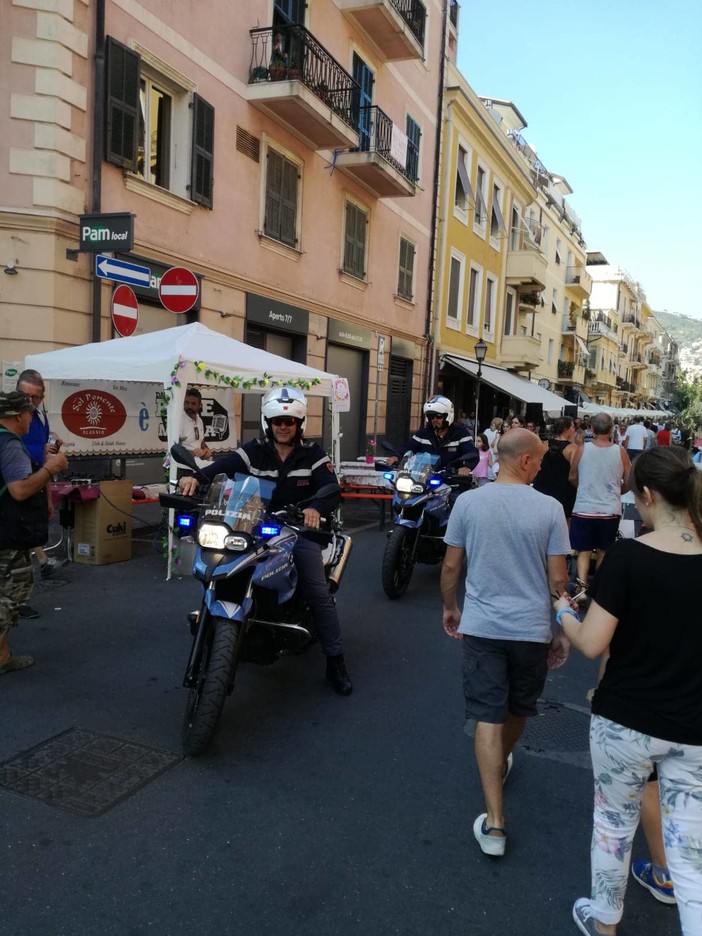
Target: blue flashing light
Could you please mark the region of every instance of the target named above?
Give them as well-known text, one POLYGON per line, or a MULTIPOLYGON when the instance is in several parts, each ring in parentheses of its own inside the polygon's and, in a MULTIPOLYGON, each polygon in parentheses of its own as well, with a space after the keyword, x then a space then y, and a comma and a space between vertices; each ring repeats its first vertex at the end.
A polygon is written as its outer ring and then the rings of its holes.
POLYGON ((429 487, 437 487, 441 485, 443 480, 439 477, 431 477, 428 482, 429 487))
POLYGON ((279 535, 281 530, 281 526, 271 525, 262 525, 260 528, 260 535, 264 537, 271 537, 279 535))
POLYGON ((191 530, 194 525, 194 517, 190 515, 178 515, 176 518, 176 524, 179 529, 184 530, 191 530))
POLYGON ((390 481, 393 481, 395 476, 395 472, 389 471, 383 473, 383 478, 390 481))

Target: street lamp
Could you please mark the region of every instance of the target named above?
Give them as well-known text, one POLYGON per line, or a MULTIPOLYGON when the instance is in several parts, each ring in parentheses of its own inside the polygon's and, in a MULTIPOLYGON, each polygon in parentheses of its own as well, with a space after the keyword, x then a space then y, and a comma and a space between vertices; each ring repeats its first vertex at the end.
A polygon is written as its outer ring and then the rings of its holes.
POLYGON ((480 386, 480 382, 482 374, 482 364, 485 359, 487 351, 487 343, 481 338, 474 346, 475 357, 478 364, 475 401, 475 433, 477 436, 479 425, 479 408, 480 386))

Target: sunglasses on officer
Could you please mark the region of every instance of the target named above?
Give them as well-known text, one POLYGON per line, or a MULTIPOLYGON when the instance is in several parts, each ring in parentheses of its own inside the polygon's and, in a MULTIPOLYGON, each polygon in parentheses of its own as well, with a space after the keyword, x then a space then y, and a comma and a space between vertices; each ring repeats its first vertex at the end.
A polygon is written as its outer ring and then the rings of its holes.
POLYGON ((278 427, 286 426, 288 427, 296 425, 297 421, 295 417, 289 416, 280 416, 278 417, 273 417, 270 421, 273 426, 278 427))
POLYGON ((428 411, 426 414, 427 420, 432 420, 438 418, 443 419, 447 419, 446 414, 432 411, 428 411))

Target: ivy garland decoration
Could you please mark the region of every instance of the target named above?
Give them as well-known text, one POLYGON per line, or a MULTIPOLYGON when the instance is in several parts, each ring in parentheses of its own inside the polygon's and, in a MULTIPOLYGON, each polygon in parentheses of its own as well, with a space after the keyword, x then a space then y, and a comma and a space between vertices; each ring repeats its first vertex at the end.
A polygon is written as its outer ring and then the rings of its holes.
MULTIPOLYGON (((195 371, 208 381, 215 381, 219 384, 235 390, 249 390, 253 388, 260 388, 290 386, 296 387, 302 390, 308 390, 322 382, 318 377, 308 379, 304 378, 276 379, 265 373, 261 377, 245 378, 237 375, 233 376, 225 375, 209 367, 203 361, 194 361, 195 371)), ((160 409, 161 416, 165 418, 174 387, 181 387, 180 370, 187 366, 187 361, 180 359, 175 364, 170 375, 170 387, 165 390, 161 398, 160 409)))

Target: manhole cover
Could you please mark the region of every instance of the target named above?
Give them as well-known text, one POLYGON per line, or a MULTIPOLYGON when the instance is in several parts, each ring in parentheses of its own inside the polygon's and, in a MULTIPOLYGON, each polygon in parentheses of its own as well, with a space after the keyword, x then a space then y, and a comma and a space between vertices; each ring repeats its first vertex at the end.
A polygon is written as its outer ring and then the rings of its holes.
MULTIPOLYGON (((519 748, 532 755, 584 768, 591 769, 591 762, 589 748, 589 709, 574 705, 541 699, 537 705, 539 715, 527 719, 525 730, 517 744, 519 748)), ((474 732, 474 721, 467 721, 464 731, 472 738, 474 732)))
POLYGON ((0 788, 29 797, 82 816, 99 816, 146 785, 182 759, 180 755, 89 730, 74 728, 50 739, 0 765, 0 788))
POLYGON ((528 719, 525 730, 518 743, 520 747, 534 755, 572 764, 590 769, 591 763, 589 748, 589 710, 582 707, 540 699, 538 706, 538 715, 528 719))

